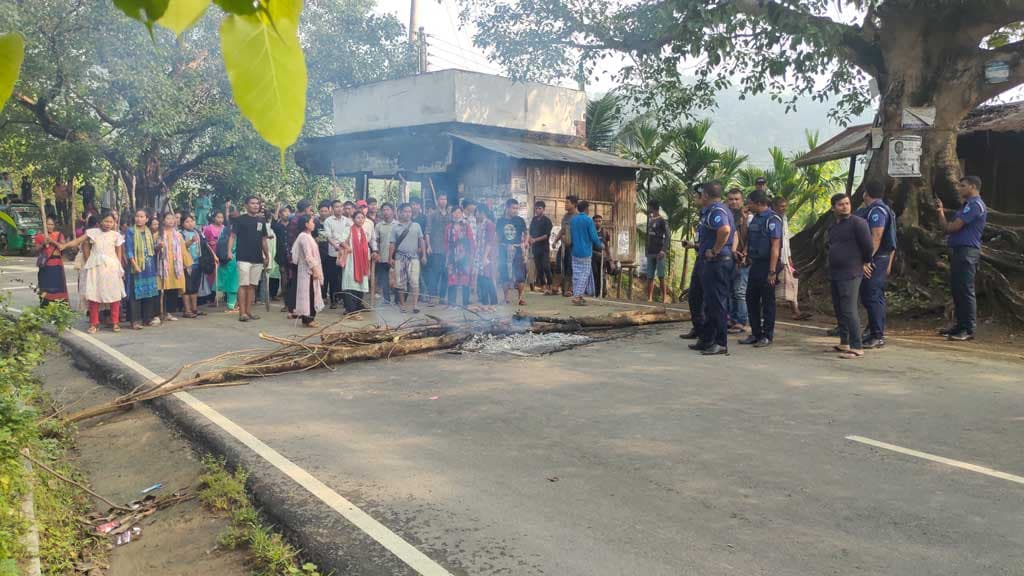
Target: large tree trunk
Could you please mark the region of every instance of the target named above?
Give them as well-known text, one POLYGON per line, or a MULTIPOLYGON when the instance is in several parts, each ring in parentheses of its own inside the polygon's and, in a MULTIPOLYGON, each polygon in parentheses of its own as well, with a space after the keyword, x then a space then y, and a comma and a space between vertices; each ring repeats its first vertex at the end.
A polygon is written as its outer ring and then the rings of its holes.
MULTIPOLYGON (((936 270, 946 271, 944 232, 938 229, 933 205, 935 198, 940 198, 948 209, 957 209, 960 202, 955 186, 962 175, 956 149, 958 127, 966 116, 985 100, 985 83, 979 79, 978 64, 957 59, 947 40, 955 31, 925 29, 926 24, 907 21, 897 34, 887 34, 882 43, 885 66, 876 77, 882 94, 875 124, 883 130, 882 146, 874 150, 863 181, 881 183, 899 221, 899 242, 894 270, 894 289, 907 291, 916 304, 907 308, 909 312, 936 311, 946 306, 950 291, 944 282, 935 283, 936 270), (890 143, 892 138, 906 134, 922 136, 921 178, 891 178, 888 173, 890 143), (925 129, 903 128, 903 110, 909 107, 935 107, 935 125, 925 129)), ((994 312, 1007 312, 1009 317, 1024 322, 1024 294, 1020 291, 1024 277, 1024 228, 999 225, 990 220, 984 236, 983 262, 979 269, 977 284, 979 294, 994 312)), ((810 283, 823 281, 825 240, 832 217, 827 213, 793 239, 794 260, 810 283)), ((855 206, 861 201, 860 195, 854 195, 855 206)), ((1016 222, 1010 215, 1006 220, 1016 222)))

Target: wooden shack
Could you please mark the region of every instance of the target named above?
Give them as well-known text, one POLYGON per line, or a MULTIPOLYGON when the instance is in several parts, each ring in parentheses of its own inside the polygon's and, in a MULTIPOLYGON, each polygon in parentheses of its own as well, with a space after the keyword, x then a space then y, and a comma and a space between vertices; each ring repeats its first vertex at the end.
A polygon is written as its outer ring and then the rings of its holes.
POLYGON ((304 140, 295 152, 299 166, 316 175, 355 176, 364 195, 369 179, 421 182, 426 204, 433 204, 432 194, 446 194, 450 204, 469 197, 499 213, 505 200, 513 197, 520 201, 521 214, 529 221, 535 200, 545 200, 548 215, 557 226, 565 210, 564 199, 570 194, 591 202, 591 215, 600 214, 612 233, 612 256, 622 263, 634 262, 636 239, 636 174, 644 166, 614 155, 586 149, 584 144, 586 97, 581 91, 456 70, 447 70, 335 92, 335 135, 304 140))

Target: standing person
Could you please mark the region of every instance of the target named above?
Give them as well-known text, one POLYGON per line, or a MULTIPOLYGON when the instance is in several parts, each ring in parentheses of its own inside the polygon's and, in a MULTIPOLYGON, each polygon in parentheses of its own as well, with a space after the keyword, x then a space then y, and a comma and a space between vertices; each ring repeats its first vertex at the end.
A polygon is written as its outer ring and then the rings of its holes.
POLYGON ((561 274, 561 282, 560 289, 563 296, 571 296, 572 292, 572 284, 571 245, 572 239, 570 225, 572 218, 576 215, 578 198, 574 195, 567 195, 565 201, 565 212, 562 217, 560 224, 559 237, 560 247, 557 259, 558 267, 561 274))
POLYGON ((314 328, 318 326, 315 320, 316 315, 324 306, 321 288, 323 273, 318 244, 312 237, 315 226, 314 217, 303 209, 300 201, 300 211, 296 214, 295 223, 299 230, 291 248, 290 261, 296 268, 295 284, 296 300, 292 311, 296 317, 300 318, 304 326, 314 328))
POLYGON ((593 219, 597 233, 603 247, 602 250, 593 252, 592 259, 592 267, 595 286, 595 296, 602 299, 605 295, 605 273, 610 264, 610 258, 611 234, 607 229, 603 227, 603 219, 601 215, 596 214, 593 219))
POLYGON ((197 197, 194 210, 195 220, 198 226, 202 226, 208 222, 208 218, 213 209, 212 197, 209 191, 204 190, 199 193, 198 199, 197 197))
POLYGON ((57 228, 55 220, 48 216, 45 225, 45 232, 38 233, 34 238, 34 243, 37 249, 39 266, 37 277, 37 282, 41 307, 54 302, 68 302, 68 293, 62 255, 59 247, 66 242, 64 236, 57 228))
POLYGON ((462 307, 469 308, 475 249, 475 239, 461 207, 455 206, 451 213, 451 220, 447 227, 445 236, 447 259, 447 298, 449 306, 455 307, 459 289, 462 294, 462 307))
POLYGON ((95 204, 96 192, 95 188, 91 183, 89 179, 86 179, 83 185, 79 188, 78 193, 82 198, 83 204, 83 210, 91 208, 95 209, 95 204))
POLYGON ((404 313, 411 308, 414 313, 419 313, 417 306, 419 287, 419 280, 421 264, 426 262, 426 249, 422 230, 418 224, 412 221, 412 208, 410 204, 404 203, 399 206, 399 221, 392 229, 389 258, 392 263, 392 278, 390 282, 396 293, 400 310, 404 313))
POLYGON ((369 221, 376 225, 378 222, 380 216, 379 212, 378 201, 375 197, 370 197, 366 200, 367 208, 366 216, 369 221))
POLYGON ((833 306, 839 326, 840 344, 834 348, 841 353, 840 357, 846 359, 863 357, 862 337, 857 306, 860 285, 863 277, 871 274, 871 264, 873 249, 870 230, 866 221, 852 214, 850 198, 844 193, 832 195, 831 202, 835 221, 828 230, 828 262, 833 306))
POLYGON ((582 200, 577 203, 577 214, 572 218, 570 225, 572 238, 571 243, 573 290, 573 298, 572 303, 576 305, 585 305, 584 295, 595 293, 592 266, 592 256, 594 250, 603 250, 603 244, 597 234, 596 226, 591 218, 587 213, 589 206, 588 201, 582 200))
MULTIPOLYGON (((297 204, 297 211, 291 218, 286 228, 286 253, 291 257, 293 253, 292 249, 298 237, 305 230, 300 225, 300 218, 305 215, 313 219, 313 214, 311 204, 308 200, 302 199, 297 204)), ((287 278, 284 282, 286 286, 284 310, 289 313, 291 317, 297 317, 294 313, 297 296, 297 285, 296 281, 297 265, 296 261, 290 261, 283 271, 287 278)), ((322 278, 324 268, 320 267, 322 278)))
POLYGON ((427 217, 426 241, 428 258, 427 269, 427 285, 428 295, 431 299, 430 305, 443 304, 447 296, 446 256, 445 235, 449 221, 449 214, 446 195, 442 194, 436 198, 436 209, 427 217))
POLYGON ((52 189, 56 205, 60 225, 67 225, 71 222, 70 213, 70 204, 68 196, 67 186, 58 179, 52 189))
POLYGON ((884 201, 884 189, 878 182, 868 182, 861 185, 863 193, 862 206, 854 213, 868 222, 872 238, 873 253, 870 274, 866 274, 860 286, 860 300, 867 312, 868 328, 863 344, 865 350, 885 347, 884 333, 886 321, 886 288, 896 246, 896 220, 895 213, 884 201))
POLYGON ((730 318, 728 332, 734 334, 745 332, 749 321, 746 297, 750 268, 746 260, 747 249, 746 245, 748 226, 753 216, 747 212, 742 191, 734 187, 727 193, 727 205, 732 213, 737 232, 736 237, 735 264, 732 282, 730 313, 730 318))
POLYGON ((352 225, 352 219, 344 214, 345 207, 342 201, 334 200, 331 205, 332 214, 323 220, 323 229, 327 242, 328 257, 324 262, 323 271, 327 287, 328 301, 330 309, 336 309, 337 303, 341 297, 342 269, 339 263, 344 264, 347 260, 348 255, 344 250, 342 243, 349 234, 349 229, 352 225))
POLYGON ((706 231, 699 247, 699 258, 703 260, 703 269, 701 276, 704 305, 705 326, 703 346, 698 345, 695 349, 699 349, 703 355, 728 355, 727 325, 731 283, 734 268, 733 251, 735 228, 731 213, 722 202, 722 185, 718 182, 712 182, 703 186, 701 193, 701 202, 707 209, 703 219, 703 226, 706 231))
POLYGON ((176 310, 179 295, 186 289, 186 275, 185 271, 191 267, 193 263, 182 236, 176 227, 176 216, 172 211, 164 214, 162 220, 163 226, 157 241, 157 273, 158 287, 163 294, 165 317, 161 320, 176 321, 177 319, 173 314, 176 310))
POLYGON ((769 208, 770 202, 765 192, 755 190, 750 196, 754 214, 753 219, 746 228, 747 237, 742 243, 746 250, 746 255, 750 265, 744 293, 746 304, 745 308, 749 315, 751 334, 738 342, 760 348, 768 346, 773 342, 776 312, 775 289, 778 279, 783 229, 782 219, 769 208))
POLYGON ((120 303, 126 294, 124 286, 124 270, 122 266, 123 247, 124 239, 116 229, 116 221, 112 213, 106 211, 99 217, 99 228, 90 228, 81 236, 59 247, 61 251, 81 246, 85 262, 82 269, 85 277, 83 295, 88 304, 90 326, 87 333, 93 334, 97 332, 99 324, 99 308, 101 304, 109 304, 113 331, 119 333, 120 303))
POLYGON ((496 272, 495 261, 495 256, 497 248, 497 239, 494 222, 490 219, 488 210, 475 210, 474 218, 476 222, 476 227, 473 233, 476 241, 476 248, 474 256, 474 273, 476 277, 476 282, 478 301, 484 311, 493 312, 497 304, 497 293, 495 283, 496 272))
POLYGON ((788 200, 780 196, 773 199, 773 210, 783 219, 783 231, 781 261, 781 284, 782 291, 781 298, 788 303, 792 312, 792 319, 798 321, 811 318, 812 314, 800 311, 798 300, 799 286, 799 272, 792 262, 790 243, 791 236, 786 212, 788 207, 788 200))
POLYGON ((217 273, 218 291, 224 293, 226 306, 225 313, 238 313, 238 304, 237 300, 239 283, 238 272, 236 257, 237 246, 231 244, 232 229, 234 222, 239 216, 237 209, 231 205, 223 228, 217 240, 216 249, 217 257, 220 263, 217 273))
POLYGON ((375 286, 381 290, 384 302, 388 305, 392 303, 393 291, 390 282, 390 277, 392 261, 390 256, 392 239, 395 226, 393 205, 389 202, 383 202, 378 215, 380 219, 375 224, 374 235, 379 257, 375 265, 375 286))
POLYGON ((346 314, 354 314, 351 319, 358 320, 363 319, 357 313, 365 308, 364 301, 366 294, 369 290, 369 277, 372 272, 371 265, 370 243, 363 226, 365 219, 365 214, 361 211, 356 211, 353 217, 353 225, 349 227, 347 235, 342 239, 342 243, 345 248, 344 252, 347 256, 342 275, 342 293, 346 314))
POLYGON ((553 295, 553 277, 550 258, 550 237, 553 226, 552 222, 545 214, 546 205, 544 201, 538 199, 534 204, 534 215, 530 222, 528 243, 531 249, 531 255, 536 271, 536 284, 545 295, 553 295))
POLYGON ((259 285, 264 267, 268 264, 269 258, 267 223, 261 211, 261 202, 258 197, 251 195, 245 198, 246 214, 239 216, 231 221, 231 232, 228 251, 233 253, 237 267, 238 287, 239 321, 244 322, 260 319, 252 311, 256 290, 259 285))
MULTIPOLYGON (((271 300, 274 300, 278 292, 280 281, 280 269, 277 256, 278 243, 277 232, 274 226, 277 217, 278 211, 273 211, 268 208, 264 210, 264 219, 266 224, 268 256, 266 274, 266 280, 268 284, 266 288, 267 297, 271 300)), ((261 298, 261 293, 256 295, 261 298)))
POLYGON ((694 249, 696 253, 687 293, 687 301, 691 316, 692 329, 687 333, 681 334, 680 338, 685 340, 694 339, 698 341, 687 346, 691 349, 701 351, 706 347, 705 329, 707 324, 705 314, 703 285, 704 261, 699 250, 709 232, 705 227, 705 217, 710 208, 704 201, 702 191, 705 184, 700 184, 694 187, 701 205, 696 232, 696 243, 685 239, 681 243, 684 249, 694 249))
POLYGON ((648 216, 646 228, 646 247, 645 251, 646 257, 648 288, 648 303, 653 301, 655 278, 660 279, 661 294, 658 302, 665 303, 667 294, 665 277, 666 271, 666 258, 670 237, 667 221, 661 215, 659 201, 652 199, 648 201, 648 216))
POLYGON ((527 228, 525 220, 518 215, 519 203, 515 198, 509 198, 505 204, 505 213, 503 217, 498 219, 495 226, 498 238, 498 279, 506 302, 512 302, 508 297, 509 290, 516 290, 518 294, 518 306, 526 306, 524 297, 526 277, 525 254, 527 235, 527 228))
MULTIPOLYGON (((427 233, 427 217, 423 208, 422 203, 419 197, 411 197, 410 204, 412 208, 412 221, 418 224, 424 235, 427 233)), ((427 285, 427 277, 428 277, 426 264, 423 264, 419 278, 419 302, 428 302, 429 300, 427 285)))
POLYGON ((216 302, 215 293, 217 290, 217 266, 219 263, 216 253, 216 249, 217 241, 224 226, 225 217, 223 211, 217 211, 207 217, 207 223, 202 230, 202 235, 213 257, 215 263, 214 270, 205 274, 204 285, 200 292, 208 293, 208 302, 210 306, 215 306, 216 302))
POLYGON ((143 325, 151 326, 160 324, 159 314, 155 238, 148 226, 148 213, 144 210, 135 210, 133 226, 125 233, 125 245, 126 259, 130 266, 130 271, 127 291, 128 303, 128 317, 132 329, 141 329, 143 325))
POLYGON ((948 245, 950 252, 950 282, 956 317, 956 325, 939 331, 952 341, 965 341, 974 339, 977 320, 977 308, 975 290, 975 278, 980 256, 983 232, 987 219, 987 207, 980 196, 982 185, 981 179, 976 176, 964 176, 956 186, 961 199, 961 207, 955 214, 952 222, 947 222, 941 200, 936 197, 935 208, 939 224, 948 237, 948 245))
POLYGON ((204 241, 196 228, 195 216, 187 212, 182 216, 182 228, 180 232, 185 242, 185 247, 192 262, 191 266, 185 268, 186 281, 182 298, 184 310, 183 317, 188 318, 196 318, 204 313, 198 311, 198 294, 203 279, 203 275, 200 269, 200 262, 204 241))
POLYGON ((287 237, 287 226, 291 213, 290 207, 283 207, 278 202, 275 218, 271 225, 271 229, 275 236, 275 258, 276 264, 270 276, 271 285, 270 289, 272 301, 280 300, 284 293, 286 278, 285 268, 287 267, 289 259, 287 237))

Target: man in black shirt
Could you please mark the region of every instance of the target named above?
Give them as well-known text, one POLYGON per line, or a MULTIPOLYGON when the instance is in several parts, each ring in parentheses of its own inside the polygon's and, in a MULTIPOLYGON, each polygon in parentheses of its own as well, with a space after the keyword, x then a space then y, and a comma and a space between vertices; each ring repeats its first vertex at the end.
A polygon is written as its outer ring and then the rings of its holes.
POLYGON ((512 301, 508 297, 509 290, 514 289, 518 292, 518 302, 519 306, 525 306, 524 293, 526 277, 526 271, 524 255, 527 242, 527 226, 525 220, 518 215, 519 205, 515 198, 509 198, 506 202, 505 215, 497 220, 495 227, 498 240, 498 276, 506 302, 512 301))
POLYGON ((529 242, 536 269, 536 285, 540 287, 543 293, 549 295, 553 294, 552 289, 553 279, 550 260, 550 247, 549 240, 553 225, 551 221, 544 213, 546 206, 545 201, 537 200, 534 206, 534 216, 531 220, 529 228, 529 242))
POLYGON ((653 199, 648 201, 648 217, 646 231, 646 256, 648 287, 648 302, 653 301, 655 277, 660 278, 661 294, 660 302, 666 302, 666 253, 669 242, 669 232, 666 220, 661 216, 659 203, 653 199))
POLYGON ((261 212, 262 206, 259 197, 249 195, 245 200, 246 213, 232 220, 228 249, 229 255, 234 248, 239 282, 238 297, 239 321, 243 322, 260 319, 252 314, 251 310, 264 268, 269 262, 267 223, 261 212))
POLYGON ((871 273, 870 267, 874 249, 868 224, 863 218, 853 215, 849 196, 840 192, 832 197, 831 202, 835 221, 828 230, 828 265, 834 311, 839 324, 840 344, 834 348, 842 353, 839 357, 849 359, 864 356, 858 308, 859 287, 864 276, 871 273))

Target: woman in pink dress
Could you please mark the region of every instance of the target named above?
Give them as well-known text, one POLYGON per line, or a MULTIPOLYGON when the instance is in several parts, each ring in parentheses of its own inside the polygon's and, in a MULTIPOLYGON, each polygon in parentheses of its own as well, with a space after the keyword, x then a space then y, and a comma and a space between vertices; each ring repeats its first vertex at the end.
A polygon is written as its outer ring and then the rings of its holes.
POLYGON ((318 326, 315 320, 316 314, 324 308, 322 293, 323 275, 318 244, 311 234, 315 228, 315 222, 310 215, 301 215, 298 220, 298 227, 300 231, 291 250, 291 261, 297 265, 296 303, 294 314, 300 316, 304 326, 314 328, 318 326))
MULTIPOLYGON (((199 291, 200 299, 204 299, 213 295, 217 285, 216 280, 216 265, 219 265, 219 261, 216 255, 216 247, 217 241, 224 227, 225 217, 223 212, 218 210, 213 213, 211 222, 204 226, 201 231, 203 238, 209 247, 215 263, 214 272, 209 273, 204 275, 203 283, 199 291)), ((210 306, 214 305, 215 298, 210 298, 210 306)))
POLYGON ((114 332, 120 331, 119 321, 121 300, 126 297, 122 259, 124 238, 116 229, 116 220, 111 212, 105 212, 100 219, 98 228, 89 228, 78 238, 59 247, 61 251, 82 245, 82 251, 85 261, 83 268, 86 278, 84 285, 85 298, 88 304, 90 326, 87 332, 94 333, 98 330, 99 320, 99 308, 101 304, 109 304, 114 332))

